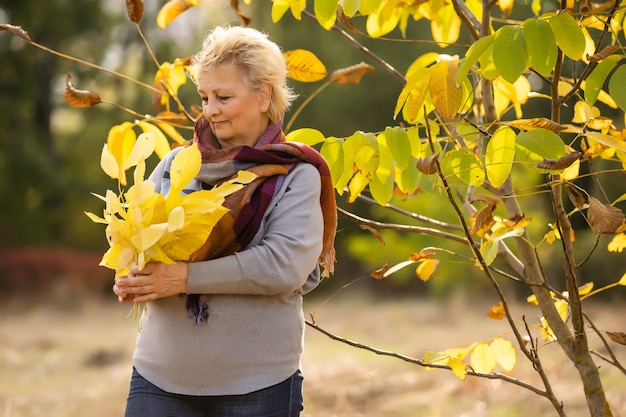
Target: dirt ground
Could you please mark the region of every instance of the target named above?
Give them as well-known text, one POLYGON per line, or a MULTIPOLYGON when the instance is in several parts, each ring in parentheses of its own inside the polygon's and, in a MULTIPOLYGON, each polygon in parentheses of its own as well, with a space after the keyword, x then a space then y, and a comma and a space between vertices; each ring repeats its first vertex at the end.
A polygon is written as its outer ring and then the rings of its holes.
MULTIPOLYGON (((0 417, 109 417, 122 415, 130 376, 132 353, 136 331, 127 317, 129 307, 101 299, 68 299, 52 293, 47 302, 26 299, 10 300, 0 308, 0 417)), ((502 381, 472 378, 460 381, 447 371, 430 370, 393 358, 379 355, 334 341, 314 329, 307 328, 303 366, 305 377, 305 417, 412 417, 557 416, 548 401, 527 390, 502 381)), ((367 295, 348 293, 324 305, 322 299, 312 298, 306 302, 306 313, 314 313, 317 324, 338 335, 365 344, 419 358, 426 352, 464 346, 499 335, 510 339, 505 323, 487 319, 484 313, 490 302, 470 303, 460 298, 443 304, 421 299, 377 300, 367 295)), ((569 417, 589 416, 574 370, 553 343, 540 348, 544 364, 553 379, 553 386, 569 417)), ((626 416, 626 376, 599 360, 607 394, 616 416, 626 416)), ((588 306, 595 323, 602 330, 624 332, 626 307, 621 303, 588 306)), ((510 375, 540 387, 540 380, 523 358, 518 357, 518 365, 510 375)), ((537 316, 537 312, 527 305, 514 305, 513 312, 530 320, 537 316)), ((622 363, 626 362, 626 347, 615 344, 614 349, 622 363)), ((591 336, 590 343, 602 352, 597 336, 591 336)))

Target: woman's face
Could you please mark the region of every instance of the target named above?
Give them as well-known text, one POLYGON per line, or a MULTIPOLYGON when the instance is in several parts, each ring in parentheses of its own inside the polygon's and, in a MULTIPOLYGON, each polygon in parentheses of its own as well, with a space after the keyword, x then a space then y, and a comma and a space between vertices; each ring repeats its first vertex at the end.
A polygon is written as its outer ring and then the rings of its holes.
POLYGON ((202 70, 198 77, 198 91, 202 101, 202 107, 204 115, 209 122, 212 131, 222 147, 229 147, 241 145, 254 146, 258 139, 269 123, 268 111, 270 100, 271 90, 269 85, 265 85, 258 91, 252 91, 241 78, 238 68, 233 64, 222 64, 202 70))

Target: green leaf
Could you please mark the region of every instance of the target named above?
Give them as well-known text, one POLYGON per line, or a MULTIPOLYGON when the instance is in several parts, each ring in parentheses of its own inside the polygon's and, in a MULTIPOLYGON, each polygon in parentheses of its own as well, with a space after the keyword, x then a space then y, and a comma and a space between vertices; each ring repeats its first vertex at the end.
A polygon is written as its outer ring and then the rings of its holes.
POLYGON ((361 0, 340 0, 340 3, 342 7, 344 13, 347 17, 351 17, 355 15, 359 8, 361 4, 361 0))
POLYGON ((384 133, 387 146, 397 166, 402 170, 407 168, 411 160, 411 145, 407 134, 404 129, 397 127, 394 128, 386 127, 384 133))
POLYGON ((558 51, 554 34, 548 22, 541 20, 530 18, 525 21, 522 25, 524 36, 526 43, 530 64, 539 74, 548 77, 552 71, 556 63, 558 51))
POLYGON ((489 36, 483 37, 479 39, 470 46, 465 55, 465 56, 460 65, 457 74, 457 81, 462 78, 466 76, 471 68, 481 57, 493 43, 495 38, 494 34, 489 36))
POLYGON ((608 88, 609 93, 614 100, 622 111, 626 111, 626 86, 624 82, 626 75, 626 66, 624 65, 619 66, 612 75, 609 81, 608 88))
POLYGON ((311 128, 302 128, 289 132, 286 136, 286 140, 290 142, 297 142, 305 144, 311 146, 324 142, 326 138, 324 136, 319 130, 311 128))
POLYGON ((450 166, 457 177, 466 184, 474 186, 480 186, 484 183, 485 177, 485 172, 481 163, 477 156, 472 152, 466 148, 461 148, 449 152, 447 156, 449 157, 450 166))
POLYGON ((274 0, 272 3, 272 7, 271 12, 272 22, 275 23, 279 21, 290 7, 293 0, 274 0))
POLYGON ((409 164, 404 170, 397 167, 395 169, 395 174, 396 182, 400 191, 408 195, 413 194, 417 188, 419 184, 420 173, 417 168, 417 160, 411 156, 411 160, 409 164))
POLYGON ((378 146, 379 157, 379 161, 375 176, 380 183, 386 183, 387 179, 391 176, 394 167, 394 163, 392 154, 387 144, 386 138, 384 133, 380 133, 376 138, 378 146))
POLYGON ((377 148, 368 144, 368 145, 361 147, 356 153, 354 160, 355 164, 360 171, 369 179, 373 177, 376 170, 378 166, 379 156, 377 148))
MULTIPOLYGON (((601 90, 608 75, 622 58, 620 55, 612 55, 598 63, 598 64, 587 78, 584 85, 585 99, 586 103, 590 106, 593 106, 601 90)), ((620 88, 616 89, 620 92, 624 90, 624 86, 622 81, 620 88)), ((624 78, 617 78, 621 82, 624 78)))
MULTIPOLYGON (((535 129, 527 132, 520 132, 517 137, 515 146, 517 158, 522 162, 531 166, 540 162, 545 159, 558 159, 565 154, 565 147, 563 141, 557 134, 545 129, 535 129)), ((532 170, 539 172, 545 172, 547 171, 531 167, 532 170)))
POLYGON ((498 71, 502 78, 511 83, 515 82, 527 68, 528 57, 524 33, 520 27, 507 25, 502 27, 496 32, 493 44, 493 60, 498 71))
POLYGON ((581 60, 586 46, 586 41, 582 30, 577 21, 569 13, 561 13, 550 18, 549 23, 555 36, 556 42, 566 56, 575 61, 581 60))
POLYGON ((486 148, 485 160, 487 177, 490 183, 496 188, 501 186, 506 180, 511 172, 513 160, 515 155, 515 144, 516 134, 510 127, 506 126, 499 127, 489 141, 486 148))
POLYGON ((340 139, 333 137, 329 137, 324 142, 320 150, 320 153, 324 158, 329 166, 331 173, 331 177, 335 186, 342 175, 344 167, 344 156, 342 143, 340 139))
POLYGON ((369 189, 373 197, 379 205, 383 206, 387 204, 393 195, 394 185, 394 180, 393 176, 389 175, 386 178, 382 179, 376 174, 372 179, 369 185, 369 189))
POLYGON ((479 59, 480 67, 480 72, 485 79, 492 81, 498 76, 498 71, 495 64, 493 54, 493 43, 487 47, 487 51, 481 55, 479 59))
POLYGON ((367 144, 365 133, 358 131, 351 136, 345 139, 343 143, 343 166, 342 173, 335 185, 337 192, 341 195, 354 174, 355 157, 358 151, 367 144))
POLYGON ((318 22, 324 29, 329 30, 332 28, 336 20, 338 7, 338 2, 335 0, 314 0, 314 12, 318 22))

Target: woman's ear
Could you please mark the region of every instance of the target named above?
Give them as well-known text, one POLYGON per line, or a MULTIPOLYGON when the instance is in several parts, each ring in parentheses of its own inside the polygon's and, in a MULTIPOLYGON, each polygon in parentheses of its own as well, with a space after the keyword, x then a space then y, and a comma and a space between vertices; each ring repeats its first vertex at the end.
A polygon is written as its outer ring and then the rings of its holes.
POLYGON ((261 104, 261 110, 265 112, 269 110, 271 99, 272 88, 270 84, 264 84, 258 91, 259 96, 261 104))

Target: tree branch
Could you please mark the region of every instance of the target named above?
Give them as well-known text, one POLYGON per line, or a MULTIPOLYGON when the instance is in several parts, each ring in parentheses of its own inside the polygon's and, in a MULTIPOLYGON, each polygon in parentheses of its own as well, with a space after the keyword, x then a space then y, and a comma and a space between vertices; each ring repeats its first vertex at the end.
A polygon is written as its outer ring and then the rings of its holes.
MULTIPOLYGON (((396 352, 380 349, 348 339, 338 336, 319 326, 313 321, 305 320, 306 325, 334 340, 356 348, 366 350, 382 356, 387 356, 402 360, 406 362, 424 367, 451 370, 450 366, 446 365, 429 363, 422 360, 405 355, 396 352)), ((503 374, 495 373, 480 373, 467 368, 467 375, 494 380, 498 379, 506 381, 521 387, 527 389, 540 396, 547 397, 547 393, 531 384, 503 374)))

